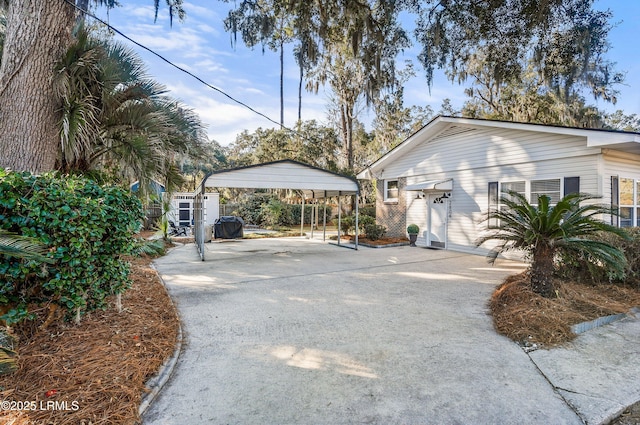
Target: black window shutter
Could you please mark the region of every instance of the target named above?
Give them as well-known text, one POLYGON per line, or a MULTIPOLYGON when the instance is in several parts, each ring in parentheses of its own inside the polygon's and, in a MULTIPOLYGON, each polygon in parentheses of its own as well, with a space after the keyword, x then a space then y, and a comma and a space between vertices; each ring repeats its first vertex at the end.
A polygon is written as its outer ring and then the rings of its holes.
POLYGON ((615 213, 611 215, 611 225, 618 227, 619 225, 619 218, 617 214, 619 207, 619 195, 618 176, 611 176, 611 208, 615 213))
POLYGON ((564 180, 564 196, 566 196, 573 193, 579 193, 580 191, 580 177, 565 177, 564 180))
POLYGON ((489 219, 488 224, 489 228, 494 228, 498 226, 497 220, 491 216, 498 211, 499 199, 498 182, 488 182, 488 209, 489 219))

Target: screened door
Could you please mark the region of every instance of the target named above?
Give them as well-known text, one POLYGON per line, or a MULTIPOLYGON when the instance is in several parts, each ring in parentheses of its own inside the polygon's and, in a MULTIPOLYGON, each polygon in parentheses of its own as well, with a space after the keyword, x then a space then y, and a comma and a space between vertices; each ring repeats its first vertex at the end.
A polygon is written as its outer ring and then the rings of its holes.
POLYGON ((447 223, 449 204, 450 200, 448 194, 444 193, 436 193, 428 195, 428 223, 427 246, 435 248, 446 248, 447 232, 447 223))

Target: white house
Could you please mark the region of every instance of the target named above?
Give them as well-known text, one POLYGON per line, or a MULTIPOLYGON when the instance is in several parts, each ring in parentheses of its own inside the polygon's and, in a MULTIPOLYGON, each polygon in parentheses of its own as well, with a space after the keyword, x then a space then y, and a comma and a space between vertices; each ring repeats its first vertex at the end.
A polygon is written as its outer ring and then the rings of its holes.
POLYGON ((619 226, 640 226, 640 133, 588 129, 439 116, 361 172, 357 177, 376 181, 376 211, 378 223, 387 227, 389 236, 405 236, 407 224, 416 223, 420 228, 418 246, 448 249, 483 254, 492 246, 475 247, 475 240, 489 225, 480 221, 489 208, 499 208, 499 194, 507 189, 523 193, 532 202, 541 194, 548 194, 553 201, 568 193, 577 191, 602 196, 601 202, 619 209, 620 217, 606 218, 619 226))

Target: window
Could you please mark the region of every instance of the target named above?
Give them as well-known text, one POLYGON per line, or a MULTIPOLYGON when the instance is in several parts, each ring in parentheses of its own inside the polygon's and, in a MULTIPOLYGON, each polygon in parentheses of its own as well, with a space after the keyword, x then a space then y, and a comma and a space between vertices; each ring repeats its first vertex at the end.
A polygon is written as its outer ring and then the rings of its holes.
MULTIPOLYGON (((538 196, 545 195, 550 198, 550 205, 555 205, 560 200, 562 196, 572 193, 579 193, 580 189, 580 177, 564 177, 566 178, 532 180, 528 181, 524 180, 507 182, 488 182, 488 210, 489 214, 504 209, 505 205, 500 203, 500 197, 509 197, 508 192, 512 191, 523 195, 533 206, 537 206, 538 196)), ((490 229, 499 226, 499 220, 490 218, 488 224, 490 229)), ((640 203, 640 193, 636 193, 636 201, 640 203)), ((638 204, 637 212, 640 216, 640 204, 638 204)), ((640 180, 637 184, 637 190, 640 191, 640 180)), ((636 220, 640 225, 640 217, 636 216, 636 220)))
MULTIPOLYGON (((526 181, 516 181, 512 182, 489 182, 489 213, 496 211, 505 211, 507 206, 500 202, 501 198, 512 199, 514 198, 507 192, 516 192, 526 196, 526 181), (498 186, 500 186, 500 190, 498 193, 498 186)), ((499 219, 490 217, 488 224, 489 228, 496 228, 500 227, 501 223, 499 219)))
POLYGON ((179 226, 189 226, 191 223, 191 204, 188 202, 180 202, 178 208, 178 216, 179 226))
POLYGON ((504 197, 508 199, 512 199, 508 193, 513 191, 526 196, 526 181, 516 181, 514 182, 503 182, 500 184, 501 188, 500 193, 501 191, 501 197, 504 197))
POLYGON ((530 198, 530 203, 533 205, 537 205, 539 196, 547 195, 550 199, 550 205, 555 205, 560 200, 561 196, 561 188, 560 179, 550 179, 546 180, 535 180, 531 181, 530 198))
POLYGON ((619 212, 619 227, 625 227, 640 226, 640 180, 636 180, 628 178, 618 178, 618 188, 619 192, 618 196, 619 212))
POLYGON ((399 193, 398 180, 384 180, 384 201, 389 202, 394 202, 398 200, 399 193))

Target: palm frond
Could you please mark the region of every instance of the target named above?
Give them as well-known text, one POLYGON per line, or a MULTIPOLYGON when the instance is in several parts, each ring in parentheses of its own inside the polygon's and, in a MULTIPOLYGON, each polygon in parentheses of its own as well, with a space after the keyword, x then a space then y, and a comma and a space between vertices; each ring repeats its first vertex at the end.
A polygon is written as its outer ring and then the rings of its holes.
POLYGON ((487 257, 493 262, 501 253, 516 249, 520 249, 532 255, 540 244, 547 246, 554 252, 560 250, 576 250, 586 253, 596 261, 601 261, 616 270, 627 263, 623 253, 606 243, 595 240, 589 237, 601 231, 610 232, 625 238, 629 237, 624 230, 610 225, 599 218, 606 214, 616 214, 609 208, 589 201, 599 198, 582 192, 567 195, 558 201, 554 206, 550 206, 550 198, 544 195, 538 197, 538 207, 532 206, 522 194, 515 192, 508 192, 499 200, 503 206, 501 210, 484 215, 481 222, 486 222, 491 219, 499 219, 500 226, 481 235, 475 242, 477 247, 493 239, 500 243, 491 250, 487 257))
POLYGON ((35 239, 11 233, 4 230, 0 229, 0 254, 11 257, 27 259, 32 260, 49 263, 53 262, 52 258, 45 257, 49 249, 39 241, 35 239))

